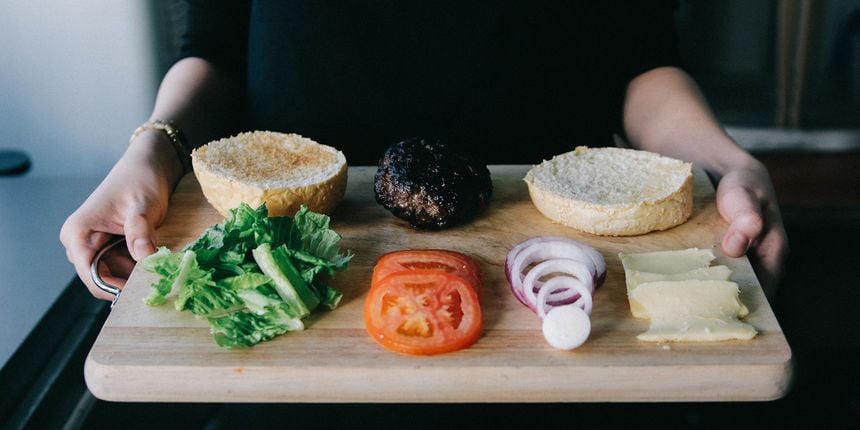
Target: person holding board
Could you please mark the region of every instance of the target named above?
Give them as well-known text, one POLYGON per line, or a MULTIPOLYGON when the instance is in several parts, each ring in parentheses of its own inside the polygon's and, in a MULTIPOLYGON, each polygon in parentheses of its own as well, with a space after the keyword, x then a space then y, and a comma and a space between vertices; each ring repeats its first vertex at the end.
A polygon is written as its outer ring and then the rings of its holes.
POLYGON ((579 146, 612 146, 617 134, 633 147, 691 162, 705 169, 717 183, 717 206, 729 226, 720 246, 727 256, 750 255, 765 286, 774 284, 787 249, 787 240, 767 169, 739 146, 722 130, 693 80, 680 68, 673 22, 674 2, 483 2, 475 0, 411 1, 188 1, 188 19, 180 58, 163 78, 150 120, 135 133, 125 153, 90 197, 66 221, 59 236, 80 277, 96 297, 109 298, 89 279, 89 266, 95 254, 115 235, 125 235, 131 258, 115 255, 105 260, 110 273, 105 279, 121 286, 136 261, 155 251, 155 230, 165 217, 170 193, 189 168, 188 152, 212 140, 246 130, 268 130, 298 133, 343 151, 351 164, 375 164, 387 145, 415 135, 433 135, 488 163, 536 163, 579 146))

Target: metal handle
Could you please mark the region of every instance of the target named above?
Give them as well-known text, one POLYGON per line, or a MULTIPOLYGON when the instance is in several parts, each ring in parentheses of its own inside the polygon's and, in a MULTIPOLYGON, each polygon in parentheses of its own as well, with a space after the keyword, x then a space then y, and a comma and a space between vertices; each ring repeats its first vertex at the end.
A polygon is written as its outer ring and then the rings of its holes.
POLYGON ((90 270, 91 277, 93 281, 100 290, 105 292, 114 296, 110 307, 113 308, 117 301, 122 291, 119 287, 112 285, 103 280, 98 272, 98 265, 104 254, 118 245, 125 243, 125 238, 123 237, 109 243, 98 252, 91 263, 90 270))

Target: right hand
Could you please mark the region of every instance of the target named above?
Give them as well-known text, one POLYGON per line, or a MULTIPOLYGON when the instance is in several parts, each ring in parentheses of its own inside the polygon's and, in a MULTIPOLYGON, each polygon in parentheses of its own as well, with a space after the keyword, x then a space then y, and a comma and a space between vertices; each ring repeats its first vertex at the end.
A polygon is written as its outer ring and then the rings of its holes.
POLYGON ((765 166, 751 157, 746 157, 744 161, 733 163, 723 174, 716 189, 716 200, 719 213, 730 224, 721 243, 723 252, 730 257, 739 257, 745 254, 749 257, 758 278, 767 297, 771 298, 775 295, 785 260, 789 251, 788 239, 779 210, 778 202, 769 175, 765 166))
POLYGON ((165 135, 158 130, 147 130, 136 137, 120 160, 115 165, 104 180, 77 210, 68 217, 61 229, 60 239, 66 250, 67 257, 74 266, 77 273, 94 297, 110 300, 113 296, 98 289, 92 280, 89 272, 91 263, 97 252, 116 236, 125 235, 129 253, 111 252, 104 256, 98 270, 105 281, 122 288, 136 263, 155 251, 155 229, 165 218, 170 194, 183 173, 181 164, 165 135))

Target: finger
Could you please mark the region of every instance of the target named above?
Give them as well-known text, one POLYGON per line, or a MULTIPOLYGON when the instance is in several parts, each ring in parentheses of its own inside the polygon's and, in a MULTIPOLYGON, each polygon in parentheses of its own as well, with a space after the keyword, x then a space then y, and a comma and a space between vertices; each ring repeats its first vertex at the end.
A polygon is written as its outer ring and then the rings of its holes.
POLYGON ((754 213, 747 213, 736 218, 732 221, 724 237, 721 245, 725 254, 731 257, 738 257, 744 255, 753 243, 758 239, 762 232, 763 220, 760 214, 754 213))
POLYGON ((112 252, 102 258, 102 259, 108 272, 106 276, 111 276, 123 279, 128 279, 136 263, 127 253, 120 254, 112 252))
POLYGON ((759 237, 764 229, 764 222, 760 200, 752 191, 745 187, 738 186, 723 190, 718 190, 717 202, 719 210, 724 219, 730 224, 724 236, 721 244, 724 253, 731 257, 738 257, 744 254, 759 237))
POLYGON ((123 276, 118 274, 114 271, 115 267, 110 264, 113 262, 109 262, 104 260, 100 262, 98 269, 100 278, 106 283, 117 287, 121 290, 123 289, 127 281, 128 275, 123 276))
POLYGON ((70 261, 73 265, 78 276, 86 286, 92 295, 97 298, 107 300, 113 300, 113 295, 103 291, 97 287, 92 278, 90 271, 91 263, 99 249, 105 245, 110 239, 110 235, 98 232, 85 232, 71 235, 63 240, 67 250, 67 255, 70 261))
POLYGON ((137 261, 139 261, 156 251, 155 244, 155 237, 153 224, 148 218, 145 212, 139 211, 133 211, 126 217, 124 228, 128 249, 132 257, 137 261))
POLYGON ((775 291, 782 273, 781 274, 784 261, 787 256, 789 248, 787 235, 782 225, 778 224, 769 229, 758 244, 756 248, 755 255, 756 264, 755 265, 757 275, 767 296, 771 298, 775 291))

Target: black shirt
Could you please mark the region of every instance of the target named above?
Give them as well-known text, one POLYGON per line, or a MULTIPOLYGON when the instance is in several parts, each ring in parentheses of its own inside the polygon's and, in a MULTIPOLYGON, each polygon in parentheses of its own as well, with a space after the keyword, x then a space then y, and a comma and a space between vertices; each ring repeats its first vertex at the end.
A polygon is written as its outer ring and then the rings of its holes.
POLYGON ((245 87, 245 100, 237 101, 236 113, 244 118, 243 128, 295 132, 343 150, 350 164, 375 164, 382 151, 395 141, 414 136, 438 137, 491 163, 534 163, 580 145, 599 146, 612 145, 612 134, 620 132, 622 105, 627 83, 638 74, 653 68, 678 63, 673 18, 674 2, 620 2, 431 0, 356 0, 274 1, 203 0, 189 2, 187 30, 183 40, 182 56, 203 57, 230 72, 245 87))

